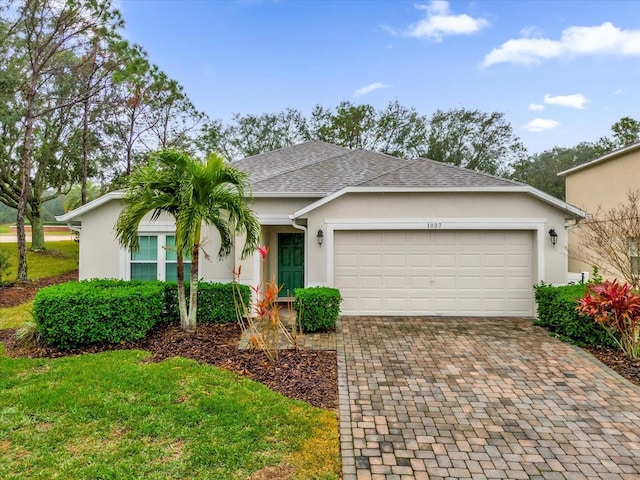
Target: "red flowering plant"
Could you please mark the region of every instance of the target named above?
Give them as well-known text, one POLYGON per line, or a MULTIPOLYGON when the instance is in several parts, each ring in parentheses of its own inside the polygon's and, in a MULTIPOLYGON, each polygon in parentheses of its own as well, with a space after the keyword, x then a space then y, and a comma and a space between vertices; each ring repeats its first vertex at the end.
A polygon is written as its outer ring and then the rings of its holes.
MULTIPOLYGON (((236 315, 244 335, 248 340, 248 346, 252 349, 259 349, 263 351, 271 363, 277 361, 281 338, 292 345, 296 346, 296 338, 287 329, 282 320, 278 299, 282 286, 278 286, 274 276, 269 282, 264 282, 250 287, 254 293, 254 299, 250 305, 245 305, 240 294, 233 295, 236 303, 236 315)), ((265 272, 266 260, 269 250, 269 246, 261 246, 256 248, 262 259, 262 272, 265 272)), ((241 268, 234 272, 234 285, 238 282, 241 272, 241 268)))
POLYGON ((589 291, 579 302, 577 309, 580 313, 593 318, 597 322, 603 325, 612 336, 623 351, 630 357, 634 359, 638 358, 640 342, 640 297, 629 283, 620 284, 616 281, 606 281, 600 284, 590 286, 589 291))

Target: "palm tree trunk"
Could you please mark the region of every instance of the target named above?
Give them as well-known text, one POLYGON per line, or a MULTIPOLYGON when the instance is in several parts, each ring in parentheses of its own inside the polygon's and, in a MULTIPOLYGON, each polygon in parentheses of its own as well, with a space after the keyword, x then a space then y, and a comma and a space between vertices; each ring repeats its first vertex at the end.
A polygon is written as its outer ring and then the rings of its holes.
POLYGON ((177 279, 178 301, 180 320, 182 330, 188 331, 188 316, 187 311, 185 287, 184 270, 184 262, 182 253, 179 250, 177 253, 177 279))
POLYGON ((189 312, 186 331, 189 332, 195 332, 197 323, 197 301, 198 279, 199 255, 199 246, 201 238, 201 225, 197 225, 194 237, 194 243, 192 255, 190 282, 190 291, 189 312))

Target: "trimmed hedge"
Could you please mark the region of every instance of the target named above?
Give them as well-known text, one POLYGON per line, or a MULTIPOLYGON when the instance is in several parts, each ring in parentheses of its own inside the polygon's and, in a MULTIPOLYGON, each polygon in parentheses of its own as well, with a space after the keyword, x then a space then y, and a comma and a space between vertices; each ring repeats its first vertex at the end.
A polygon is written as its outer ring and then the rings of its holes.
POLYGON ((599 345, 615 347, 615 343, 605 329, 591 318, 580 315, 576 309, 578 299, 584 296, 588 287, 584 284, 576 284, 557 287, 545 284, 541 284, 534 287, 536 301, 538 306, 536 324, 546 328, 565 340, 578 345, 599 345))
MULTIPOLYGON (((237 320, 234 299, 234 295, 236 295, 236 289, 233 283, 220 283, 198 282, 197 319, 198 323, 209 323, 220 324, 233 322, 237 320)), ((164 291, 165 305, 165 312, 169 320, 174 321, 179 321, 179 311, 177 287, 177 282, 165 283, 164 291)), ((251 295, 249 286, 241 284, 236 285, 242 296, 245 305, 249 305, 251 295)), ((187 305, 189 302, 189 286, 188 282, 185 286, 187 298, 187 305)))
POLYGON ((91 280, 79 282, 71 282, 40 289, 34 301, 33 315, 45 343, 63 349, 70 349, 83 345, 105 343, 118 343, 143 338, 154 325, 163 319, 164 297, 162 284, 158 282, 131 282, 116 280, 91 280))
POLYGON ((340 304, 342 300, 339 290, 333 288, 321 287, 312 287, 310 288, 301 288, 295 289, 294 294, 295 298, 294 305, 302 331, 306 333, 334 329, 340 312, 340 304))

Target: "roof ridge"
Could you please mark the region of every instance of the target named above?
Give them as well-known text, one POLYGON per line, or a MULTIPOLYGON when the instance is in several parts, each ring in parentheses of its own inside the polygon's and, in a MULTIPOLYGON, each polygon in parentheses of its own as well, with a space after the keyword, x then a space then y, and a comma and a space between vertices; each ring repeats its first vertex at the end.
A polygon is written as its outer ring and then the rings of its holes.
POLYGON ((312 165, 318 165, 331 160, 335 159, 353 152, 352 150, 325 142, 317 140, 313 140, 315 141, 305 142, 306 143, 315 142, 322 143, 336 147, 346 151, 326 158, 320 159, 311 163, 297 166, 298 167, 284 171, 272 176, 267 177, 256 182, 257 183, 263 182, 263 181, 275 179, 284 175, 287 175, 300 170, 305 169, 312 165))
POLYGON ((431 159, 423 157, 419 157, 418 160, 426 161, 436 165, 457 169, 468 173, 469 172, 494 179, 500 180, 518 185, 523 185, 528 186, 527 184, 503 177, 472 169, 452 164, 431 159))
MULTIPOLYGON (((405 168, 412 165, 421 159, 408 160, 401 157, 395 157, 387 154, 379 153, 381 154, 397 160, 401 160, 405 161, 405 164, 389 170, 374 176, 362 181, 354 186, 358 186, 364 183, 375 180, 375 179, 389 174, 405 168)), ((378 153, 380 152, 375 152, 378 153)))

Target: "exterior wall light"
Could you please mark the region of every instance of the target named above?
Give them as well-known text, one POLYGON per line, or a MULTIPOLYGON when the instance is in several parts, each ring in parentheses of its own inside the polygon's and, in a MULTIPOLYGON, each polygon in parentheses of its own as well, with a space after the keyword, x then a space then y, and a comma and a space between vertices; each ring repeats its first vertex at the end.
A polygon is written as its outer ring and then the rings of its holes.
POLYGON ((549 230, 549 234, 551 242, 554 247, 557 243, 558 238, 558 234, 556 232, 553 228, 549 230))
POLYGON ((317 240, 319 245, 321 246, 323 242, 324 238, 324 233, 322 229, 319 229, 317 233, 317 240))

